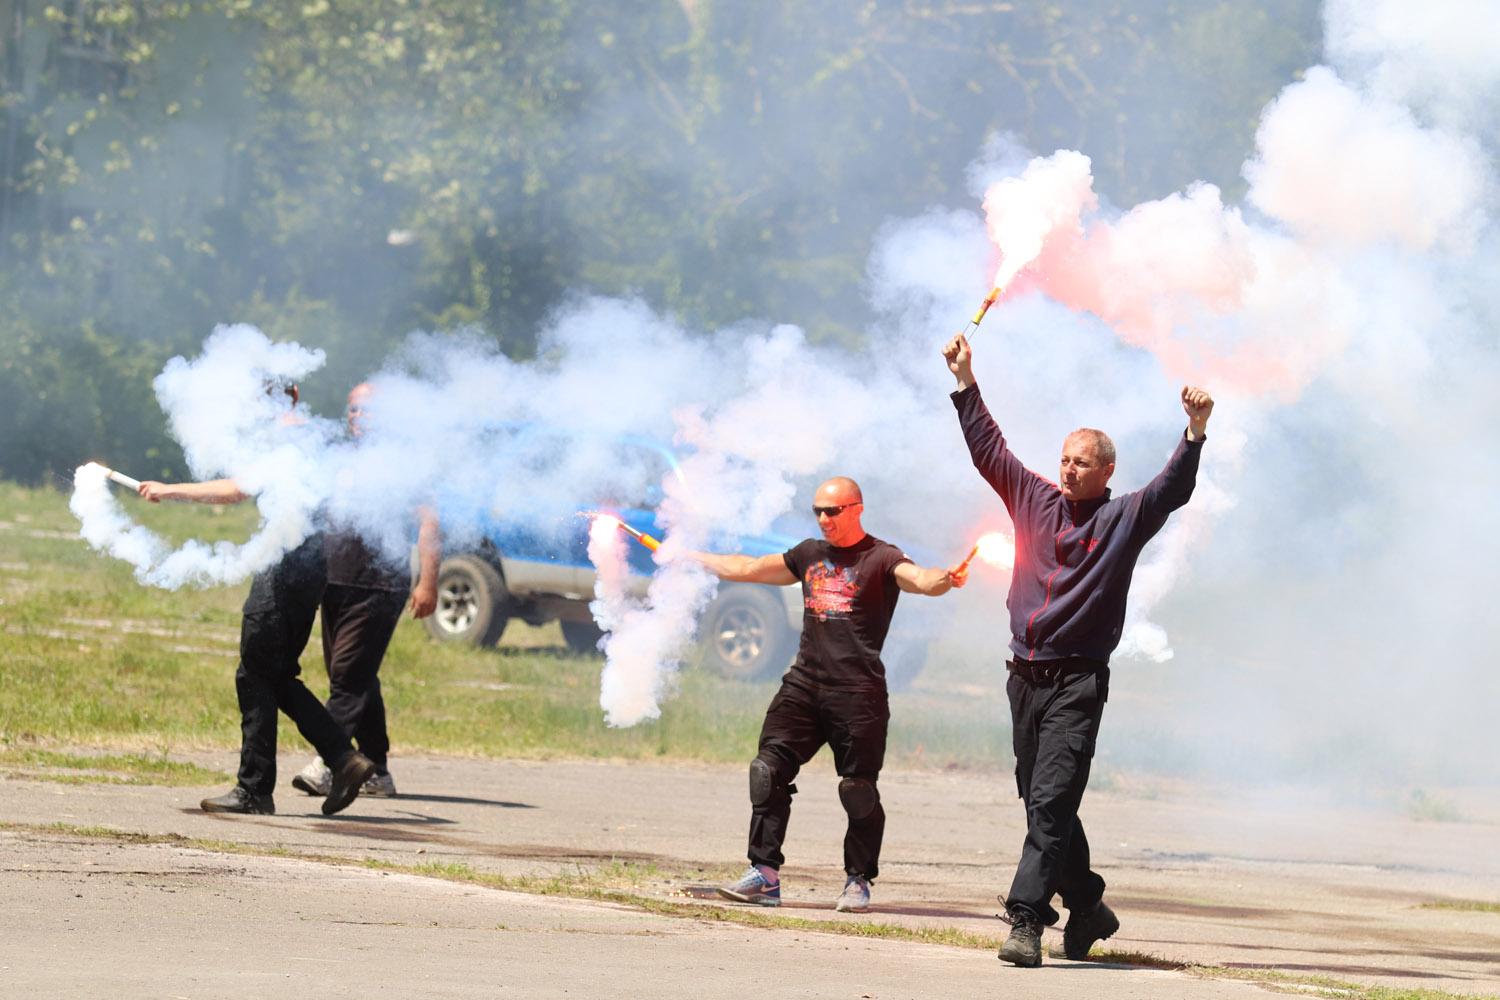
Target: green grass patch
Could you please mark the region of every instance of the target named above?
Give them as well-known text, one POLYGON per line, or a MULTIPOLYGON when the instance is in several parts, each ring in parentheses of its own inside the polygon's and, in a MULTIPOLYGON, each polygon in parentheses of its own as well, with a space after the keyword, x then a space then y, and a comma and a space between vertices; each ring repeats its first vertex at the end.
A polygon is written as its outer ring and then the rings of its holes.
MULTIPOLYGON (((1089 953, 1090 961, 1109 964, 1119 964, 1145 968, 1180 971, 1190 968, 1189 964, 1146 952, 1130 950, 1102 949, 1097 946, 1089 953)), ((1062 957, 1061 946, 1053 948, 1050 953, 1054 957, 1062 957)))
POLYGON ((1412 819, 1429 822, 1460 822, 1465 818, 1458 809, 1449 802, 1418 788, 1413 790, 1405 801, 1405 813, 1412 819))
POLYGON ((1444 900, 1422 903, 1416 908, 1423 909, 1468 912, 1500 913, 1500 903, 1493 902, 1466 900, 1444 900))
MULTIPOLYGON (((127 565, 92 551, 79 537, 63 494, 0 484, 0 688, 0 746, 64 749, 85 746, 130 753, 236 748, 240 736, 234 686, 241 604, 248 586, 168 592, 138 584, 127 565)), ((498 649, 485 650, 437 643, 409 616, 399 625, 380 676, 396 754, 425 752, 483 757, 665 759, 739 763, 753 755, 763 714, 777 683, 746 684, 722 679, 687 665, 659 719, 627 729, 608 729, 598 702, 602 658, 570 653, 556 624, 535 628, 513 621, 498 649)), ((999 769, 1010 764, 1009 718, 1001 677, 963 649, 938 646, 915 690, 893 695, 888 761, 894 766, 999 769)), ((254 507, 136 503, 126 498, 131 515, 171 539, 243 540, 255 527, 254 507)), ((327 696, 327 682, 316 632, 302 658, 304 679, 316 694, 327 696)), ((302 738, 282 719, 282 746, 300 747, 302 738)))
POLYGON ((195 786, 215 784, 233 780, 229 773, 159 756, 139 754, 109 755, 86 755, 33 748, 0 748, 0 769, 33 780, 43 780, 69 784, 98 783, 173 786, 195 786))

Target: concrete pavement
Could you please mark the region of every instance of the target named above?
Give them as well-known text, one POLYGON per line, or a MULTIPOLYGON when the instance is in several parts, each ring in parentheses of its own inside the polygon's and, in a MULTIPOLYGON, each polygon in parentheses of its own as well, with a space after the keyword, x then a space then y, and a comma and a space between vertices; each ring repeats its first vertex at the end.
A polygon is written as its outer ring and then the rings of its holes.
MULTIPOLYGON (((629 891, 643 898, 692 904, 694 886, 708 886, 742 866, 746 811, 743 768, 627 762, 528 762, 403 757, 392 762, 402 797, 358 800, 344 815, 323 818, 316 800, 282 786, 275 817, 214 816, 196 810, 197 799, 222 790, 61 783, 0 778, 0 820, 18 826, 0 839, 0 919, 9 930, 0 949, 0 996, 225 996, 284 986, 306 996, 355 996, 382 982, 391 996, 576 996, 601 992, 645 996, 960 997, 998 992, 1041 997, 1240 997, 1260 988, 1163 971, 1049 959, 1041 970, 1011 969, 987 951, 778 928, 751 928, 715 921, 716 902, 703 901, 704 919, 662 916, 615 904, 540 896, 303 861, 294 855, 329 855, 397 864, 460 863, 509 877, 606 872, 615 860, 634 863, 629 891), (293 857, 255 857, 44 832, 53 823, 240 843, 293 857)), ((1208 965, 1266 968, 1368 983, 1500 996, 1500 913, 1421 908, 1438 900, 1500 901, 1500 821, 1476 795, 1464 823, 1422 823, 1371 805, 1332 807, 1314 797, 1163 787, 1141 796, 1090 792, 1083 815, 1123 928, 1107 948, 1208 965)), ((881 779, 890 824, 870 915, 834 914, 843 818, 830 769, 817 760, 801 778, 789 839, 782 916, 953 928, 999 938, 995 896, 1007 885, 1023 830, 1019 806, 1004 776, 898 771, 881 779)), ((232 761, 216 756, 197 760, 228 768, 232 761)), ((284 779, 304 761, 286 757, 284 779)))

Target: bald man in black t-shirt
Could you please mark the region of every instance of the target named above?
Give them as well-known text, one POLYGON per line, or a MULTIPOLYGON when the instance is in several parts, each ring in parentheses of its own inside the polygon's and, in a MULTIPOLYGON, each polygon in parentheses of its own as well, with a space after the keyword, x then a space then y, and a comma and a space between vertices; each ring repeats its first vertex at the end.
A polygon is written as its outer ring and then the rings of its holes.
POLYGON ((964 581, 951 570, 917 567, 901 550, 866 533, 861 525, 862 493, 852 478, 836 477, 819 486, 812 506, 824 538, 806 540, 784 553, 763 556, 692 554, 723 580, 783 585, 801 582, 805 609, 800 651, 766 712, 757 755, 750 767, 751 818, 747 871, 737 883, 717 890, 726 899, 769 906, 779 906, 783 843, 798 771, 825 743, 831 747, 840 781, 839 795, 849 820, 843 849, 847 883, 834 908, 859 913, 869 909, 870 883, 876 876, 885 820, 877 785, 885 751, 889 706, 881 652, 900 591, 938 596, 964 581))

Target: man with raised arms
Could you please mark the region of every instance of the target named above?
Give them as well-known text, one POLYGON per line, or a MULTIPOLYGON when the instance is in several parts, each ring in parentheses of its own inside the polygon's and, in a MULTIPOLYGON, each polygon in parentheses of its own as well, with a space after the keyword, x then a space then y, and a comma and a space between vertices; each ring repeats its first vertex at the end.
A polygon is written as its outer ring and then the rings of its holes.
POLYGON ((1109 657, 1121 639, 1131 573, 1144 546, 1191 496, 1213 401, 1205 390, 1184 386, 1180 397, 1189 425, 1163 470, 1141 490, 1112 498, 1107 484, 1115 468, 1115 446, 1101 430, 1076 429, 1064 441, 1057 485, 1028 470, 1009 450, 974 381, 971 346, 960 333, 942 351, 959 387, 952 395, 973 464, 1004 502, 1015 528, 1015 562, 1007 601, 1011 632, 1007 692, 1011 708, 1018 791, 1027 809, 1027 834, 1010 891, 1003 899, 1011 931, 998 957, 1021 966, 1041 965, 1041 929, 1059 919, 1050 901, 1058 893, 1071 914, 1064 930, 1064 952, 1071 960, 1085 957, 1094 943, 1115 933, 1120 923, 1102 898, 1106 882, 1091 869, 1088 842, 1077 816, 1109 687, 1109 657))

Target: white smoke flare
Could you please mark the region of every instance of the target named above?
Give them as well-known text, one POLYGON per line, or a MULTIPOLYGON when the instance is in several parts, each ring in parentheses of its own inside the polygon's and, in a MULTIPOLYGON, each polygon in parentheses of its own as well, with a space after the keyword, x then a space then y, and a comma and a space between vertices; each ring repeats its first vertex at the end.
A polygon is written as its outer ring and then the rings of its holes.
POLYGON ((322 461, 331 433, 331 424, 287 411, 290 400, 281 386, 310 374, 323 364, 323 354, 291 344, 274 344, 253 326, 220 326, 207 338, 197 359, 172 358, 154 382, 157 396, 196 479, 232 479, 244 493, 255 495, 262 521, 244 544, 188 542, 174 550, 145 528, 133 524, 89 465, 77 470, 71 508, 81 521, 81 533, 94 547, 132 563, 141 582, 173 590, 184 585, 209 586, 236 583, 273 564, 313 532, 316 513, 329 494, 328 465, 322 461))
POLYGON ((131 522, 113 496, 105 467, 94 463, 88 463, 77 468, 74 477, 74 491, 70 500, 70 510, 80 519, 82 536, 93 547, 143 570, 157 564, 168 549, 165 541, 145 527, 131 522))
POLYGON ((599 516, 590 524, 588 550, 597 571, 594 602, 590 606, 596 621, 606 632, 602 645, 607 659, 601 675, 600 703, 609 726, 629 727, 660 716, 662 701, 670 695, 683 657, 692 640, 697 615, 713 594, 715 581, 698 563, 688 559, 674 559, 672 553, 682 548, 663 545, 659 561, 662 567, 653 577, 643 602, 631 595, 625 541, 614 520, 599 516))

